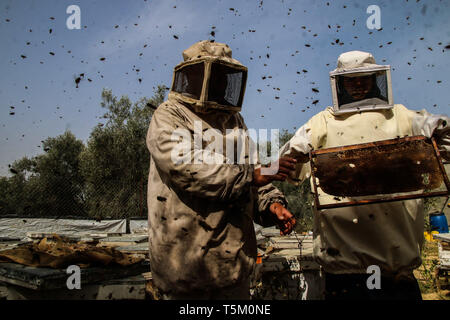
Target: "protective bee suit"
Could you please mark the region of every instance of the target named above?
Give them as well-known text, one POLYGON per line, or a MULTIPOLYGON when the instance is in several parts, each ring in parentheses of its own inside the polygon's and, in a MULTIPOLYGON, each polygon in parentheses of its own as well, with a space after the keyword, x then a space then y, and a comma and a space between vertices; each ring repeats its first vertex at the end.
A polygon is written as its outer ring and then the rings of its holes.
MULTIPOLYGON (((338 68, 329 73, 332 89, 333 105, 314 116, 296 132, 294 136, 281 148, 281 154, 303 159, 303 164, 297 164, 296 172, 289 177, 291 182, 298 183, 310 177, 310 166, 306 156, 311 149, 319 149, 364 143, 415 135, 434 136, 442 152, 444 158, 450 158, 450 117, 433 115, 424 110, 420 111, 412 111, 400 104, 393 104, 389 66, 376 65, 372 54, 358 51, 343 53, 338 60, 338 68), (365 77, 373 86, 367 88, 366 92, 353 93, 353 99, 342 83, 345 77, 351 82, 353 77, 365 77)), ((383 275, 395 276, 408 275, 421 264, 420 252, 423 243, 424 221, 423 199, 320 210, 314 210, 314 255, 326 273, 337 274, 366 274, 369 265, 379 266, 383 275)), ((325 193, 319 188, 320 203, 335 203, 334 197, 325 193)), ((344 197, 343 201, 350 200, 344 197)))
POLYGON ((252 176, 256 166, 249 161, 248 138, 241 133, 247 128, 239 111, 242 105, 247 73, 247 68, 232 57, 231 50, 227 45, 202 40, 183 52, 184 61, 175 67, 172 87, 167 100, 158 107, 152 117, 147 136, 147 145, 151 155, 148 185, 148 215, 150 250, 150 263, 154 282, 161 292, 175 294, 168 297, 193 299, 218 298, 224 299, 228 296, 212 296, 216 292, 230 288, 242 286, 242 295, 232 291, 230 298, 241 299, 249 295, 248 280, 255 263, 257 250, 253 221, 253 212, 264 213, 272 202, 286 203, 283 194, 270 184, 258 189, 252 186, 252 176), (210 150, 214 161, 207 161, 199 156, 200 149, 207 149, 213 139, 225 140, 242 139, 247 147, 241 155, 245 163, 236 163, 216 150, 210 150), (180 139, 188 143, 188 151, 183 153, 179 146, 180 139), (199 292, 211 292, 211 296, 195 295, 199 292))

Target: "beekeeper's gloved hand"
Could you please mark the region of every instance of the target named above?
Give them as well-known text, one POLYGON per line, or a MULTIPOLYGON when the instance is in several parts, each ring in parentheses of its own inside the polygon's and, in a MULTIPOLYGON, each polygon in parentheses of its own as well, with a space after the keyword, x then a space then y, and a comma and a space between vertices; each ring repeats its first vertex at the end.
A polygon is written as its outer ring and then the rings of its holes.
POLYGON ((282 235, 286 235, 292 232, 293 229, 296 223, 296 221, 294 217, 291 212, 280 203, 276 202, 271 204, 269 209, 272 214, 273 214, 273 218, 279 227, 280 229, 280 234, 282 235))
MULTIPOLYGON (((271 163, 271 168, 278 166, 278 171, 271 174, 264 174, 261 172, 261 168, 256 169, 253 174, 253 184, 258 187, 264 186, 274 181, 284 181, 288 176, 291 171, 295 170, 295 165, 298 160, 288 157, 282 157, 274 163, 271 163)), ((271 171, 270 168, 266 170, 271 171)))

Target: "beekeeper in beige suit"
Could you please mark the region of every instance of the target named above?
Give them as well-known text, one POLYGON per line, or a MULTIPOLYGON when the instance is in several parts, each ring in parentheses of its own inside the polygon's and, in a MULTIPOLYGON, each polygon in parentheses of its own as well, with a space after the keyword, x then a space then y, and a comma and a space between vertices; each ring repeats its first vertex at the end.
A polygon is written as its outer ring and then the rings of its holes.
MULTIPOLYGON (((424 221, 423 199, 322 210, 314 210, 314 255, 325 271, 326 287, 326 298, 351 299, 396 299, 421 299, 419 287, 413 275, 413 270, 421 265, 421 248, 423 243, 424 221), (367 270, 370 265, 378 266, 381 271, 381 289, 369 289, 367 285, 367 270)), ((369 53, 357 51, 342 53, 338 59, 337 68, 330 73, 333 102, 333 106, 327 108, 313 117, 297 131, 290 141, 282 147, 281 154, 295 157, 298 161, 295 172, 289 178, 291 182, 299 183, 310 176, 310 167, 307 156, 311 148, 317 149, 364 143, 415 135, 434 136, 445 158, 450 158, 450 119, 446 116, 432 115, 425 111, 412 111, 400 104, 393 104, 390 70, 389 66, 377 65, 373 56, 369 53)), ((337 201, 319 189, 320 203, 337 201)))
POLYGON ((151 155, 148 188, 150 263, 154 282, 165 299, 249 299, 249 277, 253 270, 257 251, 253 220, 255 211, 260 217, 273 218, 283 234, 290 233, 295 223, 292 215, 286 208, 287 203, 282 193, 269 183, 274 180, 284 180, 294 167, 295 160, 283 157, 277 161, 279 171, 263 175, 262 168, 253 162, 244 121, 240 113, 246 84, 247 68, 232 57, 231 49, 227 45, 208 41, 200 41, 183 52, 184 62, 176 66, 171 90, 167 100, 159 106, 153 115, 147 135, 147 145, 151 155), (219 151, 218 145, 224 145, 227 150, 219 151), (211 148, 212 142, 219 143, 215 148, 211 148), (241 141, 245 147, 237 148, 241 141))

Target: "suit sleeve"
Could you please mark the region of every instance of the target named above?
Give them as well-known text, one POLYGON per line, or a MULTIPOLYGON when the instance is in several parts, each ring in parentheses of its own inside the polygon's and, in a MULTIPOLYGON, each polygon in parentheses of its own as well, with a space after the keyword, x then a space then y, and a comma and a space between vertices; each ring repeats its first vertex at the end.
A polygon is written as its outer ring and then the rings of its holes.
POLYGON ((450 160, 450 117, 443 115, 437 115, 428 113, 426 110, 416 111, 412 119, 413 135, 423 135, 429 138, 434 137, 439 148, 442 156, 445 160, 450 160))
POLYGON ((309 178, 310 173, 309 158, 309 153, 313 148, 311 136, 311 121, 309 121, 304 125, 298 129, 294 136, 280 149, 280 156, 289 156, 297 159, 297 163, 295 167, 295 171, 291 172, 289 176, 287 181, 293 184, 297 185, 304 181, 305 179, 309 178))

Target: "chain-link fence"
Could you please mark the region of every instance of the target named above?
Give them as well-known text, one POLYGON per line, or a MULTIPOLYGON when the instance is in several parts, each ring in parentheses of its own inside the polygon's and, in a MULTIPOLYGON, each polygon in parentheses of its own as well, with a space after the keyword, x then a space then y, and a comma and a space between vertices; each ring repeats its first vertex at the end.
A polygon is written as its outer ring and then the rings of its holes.
POLYGON ((67 217, 72 216, 96 219, 112 219, 147 216, 147 178, 142 178, 134 183, 125 182, 118 177, 96 185, 84 182, 78 183, 69 179, 60 178, 51 180, 41 179, 37 176, 27 178, 16 176, 8 178, 2 177, 0 184, 0 216, 11 215, 33 217, 67 217))

